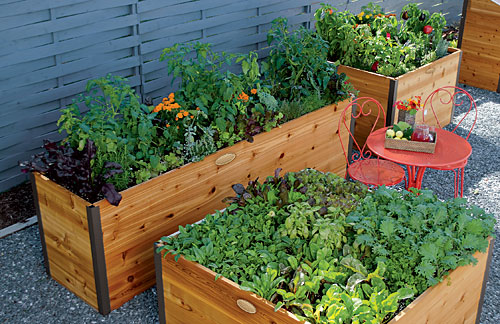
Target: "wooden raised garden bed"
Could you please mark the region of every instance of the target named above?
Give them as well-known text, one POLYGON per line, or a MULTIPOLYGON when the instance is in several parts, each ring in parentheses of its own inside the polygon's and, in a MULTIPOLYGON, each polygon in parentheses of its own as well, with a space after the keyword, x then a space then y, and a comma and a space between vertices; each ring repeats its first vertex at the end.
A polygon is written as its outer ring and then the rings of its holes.
POLYGON ((491 0, 464 0, 458 46, 463 52, 463 60, 460 72, 460 82, 469 85, 493 91, 500 92, 500 5, 491 0))
MULTIPOLYGON (((237 284, 223 277, 215 281, 215 273, 197 263, 189 261, 180 257, 177 263, 173 256, 156 253, 155 257, 157 281, 157 290, 159 305, 160 323, 176 324, 187 323, 224 324, 301 323, 293 314, 282 309, 274 313, 274 305, 250 292, 241 290, 237 284)), ((478 323, 494 243, 490 240, 490 245, 486 253, 477 252, 474 256, 479 260, 475 266, 470 265, 457 268, 439 284, 428 289, 393 319, 390 324, 448 323, 452 324, 465 323, 478 323)))
MULTIPOLYGON (((458 49, 448 48, 449 55, 398 77, 389 77, 379 74, 358 69, 343 65, 339 65, 338 72, 347 74, 355 89, 359 90, 359 97, 371 97, 380 102, 386 113, 386 120, 384 121, 380 118, 376 129, 391 125, 398 120, 398 110, 394 108, 394 104, 398 101, 403 101, 415 96, 422 96, 422 104, 426 97, 435 89, 445 86, 455 86, 457 82, 462 52, 458 49)), ((366 116, 362 116, 356 120, 355 131, 355 137, 358 143, 363 144, 370 132, 378 111, 375 106, 368 106, 364 109, 372 108, 373 115, 366 116)), ((442 126, 449 124, 453 115, 453 108, 451 103, 446 105, 440 104, 438 99, 435 99, 433 105, 438 118, 442 126)), ((432 124, 435 118, 427 118, 425 123, 432 124)), ((422 121, 422 116, 417 114, 416 122, 422 121)))
MULTIPOLYGON (((40 174, 31 174, 46 268, 50 276, 103 314, 108 313, 155 284, 154 260, 151 245, 162 236, 176 232, 179 226, 196 222, 215 210, 223 207, 222 199, 233 194, 230 184, 241 183, 271 174, 278 166, 287 171, 296 171, 306 168, 312 168, 344 175, 346 164, 336 130, 341 112, 348 105, 349 100, 328 106, 289 122, 268 132, 255 136, 253 143, 244 141, 210 155, 200 162, 189 164, 121 192, 123 199, 118 207, 112 206, 105 199, 93 204, 79 197, 40 174)), ((348 143, 347 133, 343 141, 348 143)))

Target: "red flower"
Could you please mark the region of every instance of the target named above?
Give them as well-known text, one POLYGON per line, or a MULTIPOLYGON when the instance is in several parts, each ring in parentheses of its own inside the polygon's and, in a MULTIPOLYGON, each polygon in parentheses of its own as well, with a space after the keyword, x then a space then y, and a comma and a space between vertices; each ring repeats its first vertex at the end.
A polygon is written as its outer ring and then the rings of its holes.
POLYGON ((379 62, 377 60, 376 63, 375 61, 371 67, 371 70, 374 72, 376 72, 378 69, 379 62))
POLYGON ((332 15, 333 14, 333 10, 331 9, 329 9, 329 14, 332 15))
POLYGON ((391 34, 388 32, 387 31, 386 36, 386 37, 388 41, 391 37, 391 34))

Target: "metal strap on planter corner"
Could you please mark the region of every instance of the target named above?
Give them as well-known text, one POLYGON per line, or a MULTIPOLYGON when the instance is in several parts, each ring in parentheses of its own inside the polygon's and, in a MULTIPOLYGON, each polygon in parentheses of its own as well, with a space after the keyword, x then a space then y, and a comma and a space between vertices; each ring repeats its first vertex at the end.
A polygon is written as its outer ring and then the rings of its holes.
POLYGON ((103 241, 103 236, 100 218, 100 209, 96 206, 87 206, 87 215, 89 234, 90 239, 94 273, 96 292, 99 312, 103 315, 108 315, 111 311, 111 307, 110 302, 105 259, 103 241))
POLYGON ((492 260, 492 256, 494 248, 495 238, 491 238, 490 245, 489 249, 488 254, 485 271, 483 278, 483 279, 480 298, 478 306, 475 324, 479 324, 480 322, 481 315, 484 302, 485 295, 487 283, 489 276, 490 268, 492 260))
POLYGON ((166 324, 165 301, 163 282, 162 273, 162 257, 161 253, 156 252, 157 247, 157 243, 153 243, 153 248, 156 278, 156 292, 158 305, 159 319, 160 324, 166 324))
POLYGON ((38 194, 36 183, 36 178, 34 174, 30 172, 30 177, 32 188, 34 203, 37 217, 38 221, 39 234, 41 242, 43 253, 45 270, 49 277, 51 276, 46 244, 45 240, 45 236, 43 228, 42 220, 39 203, 38 194))

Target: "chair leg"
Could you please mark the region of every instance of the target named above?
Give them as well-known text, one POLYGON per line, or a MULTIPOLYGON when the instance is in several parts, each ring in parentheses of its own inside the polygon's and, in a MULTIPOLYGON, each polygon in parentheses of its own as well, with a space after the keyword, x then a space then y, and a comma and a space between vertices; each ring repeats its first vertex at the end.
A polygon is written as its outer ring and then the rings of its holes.
POLYGON ((459 170, 455 169, 453 170, 452 170, 454 174, 454 198, 458 198, 459 184, 460 179, 459 178, 459 170))
POLYGON ((466 168, 461 168, 460 173, 461 171, 461 184, 460 197, 463 197, 464 180, 464 169, 466 168))

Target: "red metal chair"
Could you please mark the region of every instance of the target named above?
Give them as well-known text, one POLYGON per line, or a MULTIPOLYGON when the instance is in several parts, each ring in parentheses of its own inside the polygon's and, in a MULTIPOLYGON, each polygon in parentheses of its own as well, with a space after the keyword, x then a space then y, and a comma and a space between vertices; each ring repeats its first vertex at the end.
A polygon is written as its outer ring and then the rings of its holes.
POLYGON ((381 117, 384 122, 386 119, 385 112, 381 104, 375 99, 368 97, 361 97, 354 100, 345 108, 340 117, 337 134, 338 134, 343 152, 347 162, 347 168, 345 178, 349 175, 353 179, 370 186, 378 186, 382 185, 391 186, 400 183, 405 177, 405 172, 403 168, 395 163, 381 159, 372 155, 371 151, 366 148, 366 142, 361 148, 353 136, 354 120, 362 116, 367 116, 372 114, 372 107, 378 110, 374 123, 370 130, 370 133, 374 131, 377 123, 381 117), (349 142, 347 151, 342 139, 343 127, 348 132, 350 141, 349 142), (347 118, 349 115, 350 112, 351 118, 347 118))
MULTIPOLYGON (((471 127, 466 136, 463 136, 467 141, 477 121, 477 108, 476 103, 471 95, 464 89, 454 86, 446 86, 434 90, 425 100, 422 111, 422 119, 425 124, 425 117, 426 111, 431 111, 432 113, 431 117, 434 117, 438 127, 442 128, 441 124, 434 109, 434 102, 438 101, 439 103, 444 105, 453 104, 455 111, 464 109, 464 116, 459 121, 455 127, 451 132, 456 132, 462 123, 469 115, 473 110, 473 112, 470 118, 473 118, 473 122, 471 127), (469 102, 464 102, 464 100, 468 100, 469 102)), ((460 164, 445 166, 447 167, 433 168, 439 170, 454 171, 454 181, 455 197, 463 197, 464 175, 464 170, 468 160, 460 164)))

